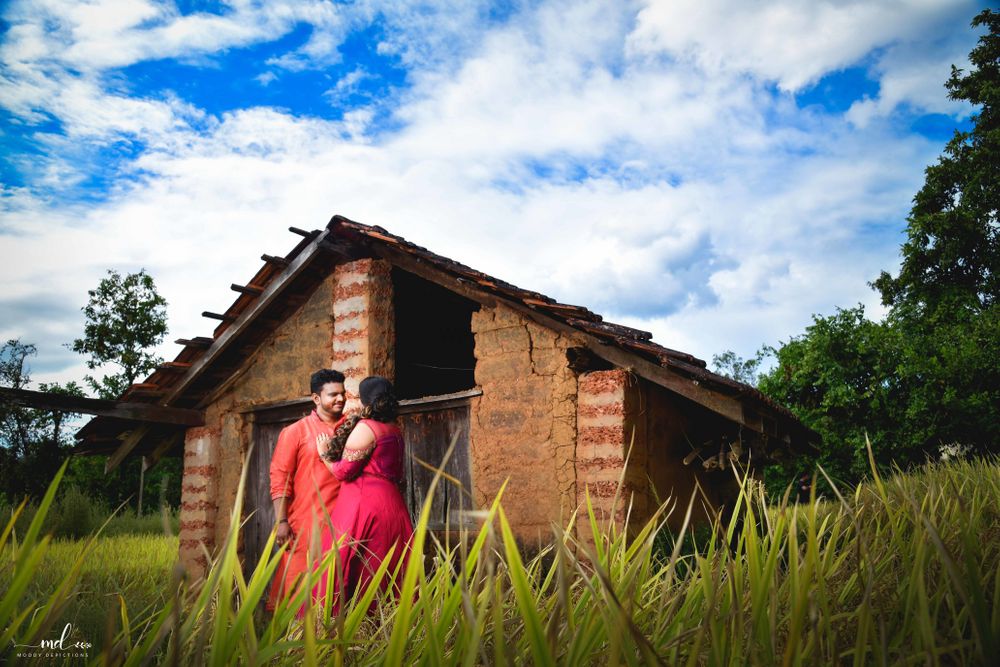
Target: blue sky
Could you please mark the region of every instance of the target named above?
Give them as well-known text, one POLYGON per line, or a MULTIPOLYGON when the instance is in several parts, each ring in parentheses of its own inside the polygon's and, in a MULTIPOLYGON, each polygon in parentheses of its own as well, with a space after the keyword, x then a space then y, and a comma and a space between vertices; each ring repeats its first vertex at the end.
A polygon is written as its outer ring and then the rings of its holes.
MULTIPOLYGON (((161 2, 149 0, 14 0, 3 5, 0 44, 0 336, 36 343, 35 380, 72 380, 86 373, 79 358, 63 346, 82 332, 80 308, 104 271, 148 269, 169 302, 170 339, 208 334, 213 326, 199 312, 224 309, 234 296, 227 286, 251 277, 262 253, 283 254, 296 242, 286 227, 320 228, 334 213, 384 227, 435 251, 523 286, 653 332, 657 342, 707 358, 728 348, 745 355, 800 333, 813 315, 863 302, 875 317, 882 311, 866 282, 897 265, 905 218, 924 173, 955 129, 968 127, 971 108, 947 99, 943 85, 953 64, 962 67, 977 37, 968 24, 985 3, 962 0, 769 1, 699 0, 480 2, 295 1, 161 2)), ((178 349, 167 342, 161 353, 171 359, 178 349)))

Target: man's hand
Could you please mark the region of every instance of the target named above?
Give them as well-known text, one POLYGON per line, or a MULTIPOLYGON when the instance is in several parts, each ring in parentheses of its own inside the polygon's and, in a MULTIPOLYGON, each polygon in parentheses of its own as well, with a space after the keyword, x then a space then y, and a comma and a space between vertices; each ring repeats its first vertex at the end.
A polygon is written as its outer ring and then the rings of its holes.
POLYGON ((278 523, 276 534, 276 543, 278 546, 282 546, 292 538, 294 537, 293 533, 287 520, 284 520, 278 523))

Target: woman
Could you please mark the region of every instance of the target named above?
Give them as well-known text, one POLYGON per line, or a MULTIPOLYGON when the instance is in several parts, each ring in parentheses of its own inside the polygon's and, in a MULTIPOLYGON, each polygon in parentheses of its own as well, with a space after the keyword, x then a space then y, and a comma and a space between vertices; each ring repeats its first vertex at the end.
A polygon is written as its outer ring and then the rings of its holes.
MULTIPOLYGON (((341 482, 340 492, 322 536, 322 553, 327 553, 340 539, 337 582, 343 589, 334 591, 333 610, 339 611, 342 591, 346 600, 357 591, 364 591, 391 549, 392 554, 386 575, 380 584, 383 592, 392 584, 394 592, 398 595, 407 556, 408 543, 412 534, 412 525, 400 488, 405 478, 403 437, 395 422, 398 410, 391 383, 383 377, 371 376, 360 382, 359 394, 363 408, 360 416, 353 415, 331 436, 323 434, 317 437, 317 449, 329 469, 341 482)), ((315 602, 322 604, 327 593, 325 577, 314 589, 315 602)))

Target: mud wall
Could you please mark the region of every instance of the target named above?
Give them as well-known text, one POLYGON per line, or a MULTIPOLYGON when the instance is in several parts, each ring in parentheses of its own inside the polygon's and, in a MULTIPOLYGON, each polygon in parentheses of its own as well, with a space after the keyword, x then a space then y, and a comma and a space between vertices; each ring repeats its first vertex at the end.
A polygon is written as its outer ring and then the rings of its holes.
POLYGON ((539 543, 552 539, 551 523, 566 521, 576 504, 575 456, 577 378, 567 365, 566 349, 579 343, 557 333, 534 324, 507 307, 498 306, 473 312, 472 328, 475 339, 475 380, 484 393, 472 401, 470 439, 471 476, 476 504, 483 508, 491 503, 505 480, 510 479, 503 500, 504 509, 519 539, 526 543, 539 543))

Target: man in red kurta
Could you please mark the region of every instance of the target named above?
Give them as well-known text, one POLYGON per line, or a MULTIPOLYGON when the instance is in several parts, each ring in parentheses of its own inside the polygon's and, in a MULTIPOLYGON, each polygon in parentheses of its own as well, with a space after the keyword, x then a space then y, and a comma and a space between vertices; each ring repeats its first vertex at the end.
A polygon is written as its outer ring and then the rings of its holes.
POLYGON ((273 611, 278 599, 294 593, 295 580, 307 571, 307 555, 314 540, 318 551, 319 528, 328 516, 339 491, 340 482, 331 474, 317 453, 316 440, 320 434, 333 434, 336 427, 342 422, 345 399, 344 374, 330 369, 321 369, 311 376, 310 387, 315 408, 314 412, 282 430, 274 450, 270 467, 270 485, 277 527, 276 541, 278 545, 289 545, 282 554, 267 603, 267 609, 273 611))

